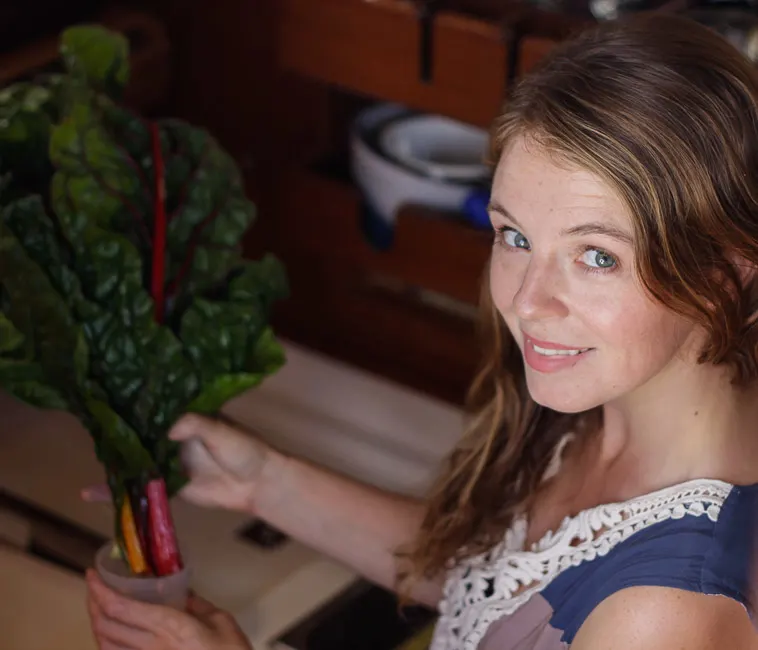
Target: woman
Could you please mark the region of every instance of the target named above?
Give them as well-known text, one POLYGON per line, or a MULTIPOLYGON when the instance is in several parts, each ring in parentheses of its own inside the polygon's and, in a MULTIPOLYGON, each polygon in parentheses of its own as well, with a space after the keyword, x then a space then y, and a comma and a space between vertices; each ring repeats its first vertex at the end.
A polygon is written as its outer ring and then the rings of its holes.
MULTIPOLYGON (((171 433, 176 440, 203 442, 209 455, 191 462, 193 480, 183 496, 197 503, 252 512, 298 539, 353 566, 366 577, 441 610, 433 650, 607 650, 708 650, 758 647, 751 621, 752 523, 758 503, 758 297, 754 270, 758 261, 758 75, 722 38, 685 19, 652 15, 596 28, 559 47, 539 68, 516 87, 494 129, 495 171, 490 212, 495 234, 484 301, 491 342, 472 392, 470 426, 425 505, 386 495, 279 454, 222 423, 187 416, 171 433)), ((228 617, 201 603, 186 614, 131 602, 110 592, 91 577, 91 612, 102 649, 247 648, 228 617)))

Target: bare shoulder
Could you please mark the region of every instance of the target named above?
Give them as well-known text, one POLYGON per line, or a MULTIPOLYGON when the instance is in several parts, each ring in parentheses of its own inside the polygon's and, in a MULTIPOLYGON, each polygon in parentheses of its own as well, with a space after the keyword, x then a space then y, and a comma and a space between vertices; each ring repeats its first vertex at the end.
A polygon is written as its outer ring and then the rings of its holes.
POLYGON ((739 602, 723 596, 715 596, 664 587, 634 587, 619 591, 601 603, 585 621, 571 645, 571 650, 720 650, 727 648, 737 650, 758 650, 758 634, 752 624, 746 610, 739 602))

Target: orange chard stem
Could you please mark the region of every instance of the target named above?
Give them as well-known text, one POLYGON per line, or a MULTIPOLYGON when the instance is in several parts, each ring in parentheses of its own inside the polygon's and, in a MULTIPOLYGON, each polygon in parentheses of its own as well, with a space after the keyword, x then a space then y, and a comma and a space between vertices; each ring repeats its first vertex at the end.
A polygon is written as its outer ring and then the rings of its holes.
POLYGON ((141 544, 131 504, 128 497, 124 499, 121 511, 121 527, 128 563, 132 572, 137 575, 144 575, 150 573, 147 563, 144 551, 141 544))

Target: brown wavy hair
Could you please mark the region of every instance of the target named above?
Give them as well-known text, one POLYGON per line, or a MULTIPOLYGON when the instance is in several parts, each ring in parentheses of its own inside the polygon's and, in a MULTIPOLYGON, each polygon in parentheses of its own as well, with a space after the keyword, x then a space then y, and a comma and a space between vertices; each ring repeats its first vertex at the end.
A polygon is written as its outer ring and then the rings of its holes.
MULTIPOLYGON (((758 377, 758 330, 755 317, 758 300, 743 266, 754 267, 758 262, 758 74, 745 58, 719 35, 685 18, 651 13, 594 27, 557 46, 541 65, 516 85, 493 129, 493 160, 497 161, 512 139, 522 135, 548 152, 598 175, 620 195, 633 219, 636 271, 651 297, 701 325, 709 335, 699 362, 730 365, 736 383, 745 384, 758 377)), ((530 507, 561 438, 571 430, 580 444, 603 426, 601 407, 579 414, 562 414, 534 403, 527 390, 521 353, 491 300, 486 280, 482 291, 483 330, 486 354, 467 398, 468 427, 431 492, 419 534, 404 556, 410 562, 401 584, 439 576, 460 560, 488 550, 501 540, 514 515, 530 507)))

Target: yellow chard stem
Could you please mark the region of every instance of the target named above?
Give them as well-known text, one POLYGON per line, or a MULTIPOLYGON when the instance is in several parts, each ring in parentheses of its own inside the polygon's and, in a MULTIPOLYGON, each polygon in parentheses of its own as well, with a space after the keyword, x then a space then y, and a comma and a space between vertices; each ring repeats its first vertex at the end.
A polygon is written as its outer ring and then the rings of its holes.
POLYGON ((126 549, 128 563, 132 572, 138 575, 143 575, 149 572, 144 552, 141 545, 130 500, 127 496, 123 501, 121 512, 121 523, 122 533, 126 549))

